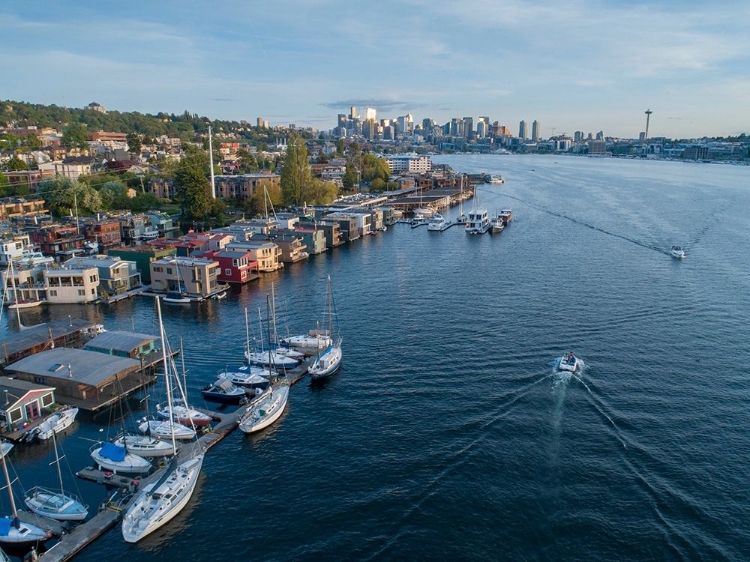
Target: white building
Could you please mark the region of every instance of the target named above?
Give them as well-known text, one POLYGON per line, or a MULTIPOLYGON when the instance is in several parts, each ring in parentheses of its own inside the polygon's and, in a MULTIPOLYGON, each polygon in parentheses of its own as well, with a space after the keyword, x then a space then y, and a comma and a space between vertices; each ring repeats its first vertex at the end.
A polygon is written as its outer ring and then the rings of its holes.
POLYGON ((376 109, 367 107, 365 115, 365 120, 371 120, 375 121, 377 118, 377 113, 376 109))
POLYGON ((397 172, 424 173, 429 171, 433 168, 430 156, 406 155, 385 156, 391 172, 397 172))
POLYGON ((47 302, 51 304, 73 304, 93 302, 98 299, 99 275, 96 267, 87 267, 83 268, 65 268, 44 270, 44 281, 47 298, 47 302))

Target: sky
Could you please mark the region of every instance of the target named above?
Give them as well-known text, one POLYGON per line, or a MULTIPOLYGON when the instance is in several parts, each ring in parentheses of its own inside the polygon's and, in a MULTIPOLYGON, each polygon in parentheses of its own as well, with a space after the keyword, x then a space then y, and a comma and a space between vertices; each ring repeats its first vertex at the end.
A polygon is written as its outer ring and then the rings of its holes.
POLYGON ((634 138, 645 129, 645 109, 653 110, 648 135, 681 138, 750 134, 750 1, 686 2, 682 0, 649 1, 397 0, 254 0, 89 2, 39 0, 0 3, 0 32, 4 46, 0 98, 80 108, 94 101, 112 110, 181 113, 186 110, 213 118, 254 121, 260 116, 272 125, 293 123, 325 130, 336 127, 336 116, 355 104, 363 116, 366 106, 377 108, 379 118, 393 118, 410 112, 417 122, 428 116, 442 125, 453 117, 488 116, 518 134, 519 120, 539 120, 542 136, 579 131, 634 138))

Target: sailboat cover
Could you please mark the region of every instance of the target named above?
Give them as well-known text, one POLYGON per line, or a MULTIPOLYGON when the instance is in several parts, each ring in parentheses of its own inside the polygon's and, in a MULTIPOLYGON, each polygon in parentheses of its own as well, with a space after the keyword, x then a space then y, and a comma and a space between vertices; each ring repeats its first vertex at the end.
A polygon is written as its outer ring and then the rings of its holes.
POLYGON ((102 457, 109 459, 115 462, 121 462, 125 460, 126 454, 127 452, 125 447, 116 445, 110 442, 105 442, 101 449, 99 453, 102 457))

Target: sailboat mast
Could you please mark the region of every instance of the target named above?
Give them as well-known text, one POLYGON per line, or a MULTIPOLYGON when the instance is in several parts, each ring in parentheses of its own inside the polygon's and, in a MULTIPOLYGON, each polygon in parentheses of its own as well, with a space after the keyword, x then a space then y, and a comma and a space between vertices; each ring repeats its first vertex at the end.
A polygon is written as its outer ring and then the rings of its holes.
POLYGON ((275 301, 275 292, 274 285, 272 282, 271 303, 271 312, 273 320, 273 333, 274 341, 273 339, 274 346, 278 345, 278 337, 276 320, 275 301))
POLYGON ((53 429, 52 434, 53 443, 55 451, 55 456, 59 481, 60 483, 60 488, 61 494, 64 499, 64 487, 63 480, 61 472, 60 463, 60 459, 58 453, 55 431, 53 429))
POLYGON ((246 350, 248 354, 250 351, 250 342, 249 329, 248 310, 246 306, 245 309, 245 313, 246 335, 246 350))
POLYGON ((333 318, 331 304, 331 280, 329 274, 327 282, 327 293, 329 320, 329 337, 333 339, 333 318))
POLYGON ((183 379, 183 389, 187 389, 187 385, 186 374, 184 354, 183 345, 183 340, 184 339, 180 338, 180 349, 181 363, 183 379))
POLYGON ((6 455, 2 455, 2 462, 4 474, 8 490, 10 502, 14 519, 17 517, 17 512, 13 496, 13 492, 11 486, 11 484, 6 462, 6 455))
POLYGON ((208 128, 209 144, 210 166, 210 176, 211 182, 212 198, 216 200, 216 195, 214 173, 213 153, 212 146, 212 137, 211 128, 210 124, 208 128))
POLYGON ((172 399, 169 381, 169 362, 168 362, 166 349, 168 344, 165 336, 159 299, 155 299, 156 302, 160 333, 160 337, 162 341, 162 352, 165 375, 166 390, 169 413, 169 420, 171 432, 171 438, 173 450, 176 455, 177 448, 174 435, 174 423, 172 407, 172 399))
MULTIPOLYGON (((12 256, 9 261, 9 270, 10 274, 14 300, 17 306, 19 302, 18 295, 15 280, 15 272, 13 266, 13 261, 12 256)), ((23 329, 20 316, 20 307, 16 306, 16 310, 17 320, 20 328, 23 329)))

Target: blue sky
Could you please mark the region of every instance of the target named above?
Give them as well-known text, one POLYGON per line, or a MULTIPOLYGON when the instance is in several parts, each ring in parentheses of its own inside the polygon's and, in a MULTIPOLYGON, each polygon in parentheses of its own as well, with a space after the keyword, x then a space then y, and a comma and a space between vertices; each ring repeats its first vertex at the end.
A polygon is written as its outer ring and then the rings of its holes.
POLYGON ((649 136, 692 137, 750 132, 750 5, 747 1, 705 2, 458 0, 273 0, 215 0, 209 3, 172 0, 88 3, 42 0, 30 3, 8 2, 0 7, 0 33, 4 39, 3 74, 0 98, 81 107, 95 100, 110 109, 179 113, 187 110, 214 118, 254 121, 260 115, 272 124, 296 123, 329 130, 350 105, 376 107, 379 117, 395 117, 410 111, 417 121, 430 116, 441 124, 453 117, 486 115, 518 132, 519 120, 540 120, 543 134, 581 131, 633 137, 645 128, 645 109, 653 110, 649 136))

